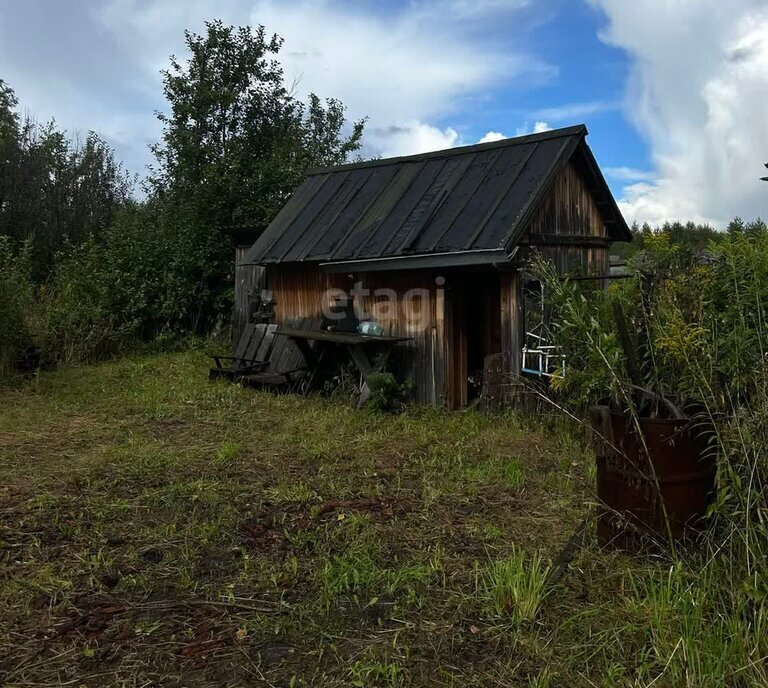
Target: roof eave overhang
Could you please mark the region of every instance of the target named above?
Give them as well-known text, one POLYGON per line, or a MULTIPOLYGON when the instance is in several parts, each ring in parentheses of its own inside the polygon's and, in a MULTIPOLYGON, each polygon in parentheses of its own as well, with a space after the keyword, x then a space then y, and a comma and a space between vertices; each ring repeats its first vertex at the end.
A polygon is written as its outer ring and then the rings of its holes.
POLYGON ((359 271, 374 272, 400 270, 440 268, 485 265, 495 266, 508 263, 512 257, 504 249, 483 249, 464 251, 378 258, 323 262, 319 264, 323 271, 333 273, 361 272, 359 271))
POLYGON ((593 154, 589 146, 585 144, 583 150, 586 157, 587 163, 591 169, 604 193, 602 204, 608 208, 608 214, 612 217, 605 222, 609 230, 609 236, 612 242, 622 241, 631 242, 633 238, 631 230, 619 208, 617 203, 593 154))

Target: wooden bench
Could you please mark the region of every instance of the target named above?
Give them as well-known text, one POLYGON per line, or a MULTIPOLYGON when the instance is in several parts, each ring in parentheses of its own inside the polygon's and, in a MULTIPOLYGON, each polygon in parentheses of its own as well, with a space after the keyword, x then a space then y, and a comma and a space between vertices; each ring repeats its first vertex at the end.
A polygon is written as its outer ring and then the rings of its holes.
MULTIPOLYGON (((274 336, 277 326, 269 325, 271 335, 274 340, 274 344, 265 365, 258 370, 245 371, 235 376, 236 381, 255 386, 285 387, 291 389, 296 388, 307 376, 309 372, 308 364, 301 350, 291 338, 280 336, 274 336)), ((285 326, 297 327, 320 330, 321 319, 298 318, 286 321, 285 326)))
POLYGON ((233 356, 216 355, 212 356, 217 367, 209 369, 209 379, 223 378, 232 380, 241 375, 251 372, 255 372, 268 366, 268 359, 275 337, 276 325, 258 324, 248 324, 245 328, 235 347, 233 356), (229 365, 225 366, 222 361, 230 361, 229 365))

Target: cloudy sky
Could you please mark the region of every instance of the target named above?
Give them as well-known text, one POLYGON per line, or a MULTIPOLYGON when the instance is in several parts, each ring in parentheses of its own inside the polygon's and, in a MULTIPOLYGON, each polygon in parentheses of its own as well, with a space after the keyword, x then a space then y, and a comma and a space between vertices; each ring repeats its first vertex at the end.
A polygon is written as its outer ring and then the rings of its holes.
POLYGON ((0 76, 15 89, 24 107, 41 119, 55 118, 61 127, 104 134, 130 169, 141 174, 150 158, 147 147, 160 134, 154 111, 164 109, 160 72, 171 54, 184 55, 183 30, 202 31, 205 19, 220 18, 232 24, 261 24, 285 37, 282 59, 289 79, 298 81, 298 91, 341 98, 353 118, 369 116, 364 153, 387 156, 425 151, 584 122, 590 129, 589 141, 628 219, 655 223, 672 218, 725 224, 732 216, 768 217, 768 184, 758 182, 768 158, 768 0, 372 0, 27 0, 0 4, 0 76))

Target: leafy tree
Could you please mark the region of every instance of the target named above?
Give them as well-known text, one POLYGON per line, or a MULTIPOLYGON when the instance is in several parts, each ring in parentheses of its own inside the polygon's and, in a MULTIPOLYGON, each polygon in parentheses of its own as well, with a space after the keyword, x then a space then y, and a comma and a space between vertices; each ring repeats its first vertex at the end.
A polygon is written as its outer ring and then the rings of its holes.
POLYGON ((744 232, 746 236, 752 239, 756 239, 762 237, 768 230, 765 222, 760 217, 755 220, 747 223, 744 228, 744 232))
POLYGON ((193 203, 198 220, 211 228, 242 223, 265 223, 271 220, 297 185, 308 167, 342 163, 359 148, 364 122, 354 122, 347 136, 343 104, 331 98, 324 105, 317 96, 311 94, 308 106, 295 99, 286 86, 282 68, 276 58, 283 41, 276 35, 269 37, 262 25, 256 28, 226 26, 220 21, 206 23, 207 31, 203 36, 186 31, 186 44, 191 56, 185 64, 171 57, 171 67, 164 72, 164 91, 170 106, 170 113, 157 115, 164 126, 163 141, 153 148, 158 163, 149 181, 150 189, 158 194, 175 196, 176 202, 193 203))
POLYGON ((31 337, 26 316, 33 303, 33 289, 29 274, 29 246, 24 246, 15 251, 7 237, 0 236, 0 381, 12 373, 13 364, 22 350, 30 344, 31 337))
POLYGON ((745 224, 742 218, 737 216, 727 225, 726 231, 729 235, 733 236, 743 234, 744 230, 745 224))
POLYGON ((12 171, 17 163, 19 155, 19 119, 16 110, 18 102, 13 90, 0 78, 0 214, 12 202, 12 171))
MULTIPOLYGON (((690 221, 685 223, 677 222, 667 222, 660 226, 653 228, 647 222, 640 226, 636 222, 632 225, 631 230, 633 238, 632 242, 625 242, 614 244, 611 248, 611 253, 626 259, 645 249, 648 242, 655 236, 662 235, 666 236, 671 244, 681 248, 684 254, 691 258, 709 249, 711 244, 721 242, 724 237, 723 233, 707 224, 698 224, 690 221)), ((739 218, 735 218, 726 229, 729 234, 743 232, 746 224, 739 218)))
POLYGON ((276 36, 268 37, 264 28, 234 28, 212 21, 203 37, 187 32, 188 61, 172 59, 163 81, 170 112, 158 115, 163 125, 163 140, 153 149, 157 161, 146 182, 147 198, 139 203, 131 198, 132 182, 106 142, 91 132, 81 141, 69 137, 52 122, 40 125, 31 117, 20 118, 16 96, 10 87, 0 80, 0 295, 0 377, 32 338, 48 359, 64 361, 91 360, 118 353, 144 340, 195 333, 204 334, 231 313, 231 252, 229 239, 218 230, 223 226, 238 223, 266 223, 277 213, 309 167, 343 163, 359 148, 364 122, 346 123, 344 106, 336 99, 322 100, 312 94, 305 105, 291 94, 276 58, 283 41, 276 36))
POLYGON ((0 80, 0 236, 7 236, 18 245, 30 241, 31 249, 30 261, 34 277, 38 280, 45 278, 51 271, 56 254, 71 245, 78 245, 90 236, 99 237, 112 222, 116 211, 130 197, 132 182, 107 143, 92 131, 81 141, 73 140, 57 129, 53 121, 41 126, 31 117, 20 119, 16 110, 18 102, 11 88, 0 80))
POLYGON ((185 32, 189 59, 183 62, 172 57, 170 68, 163 73, 165 94, 171 111, 157 115, 163 124, 163 140, 152 149, 157 161, 148 180, 149 210, 166 246, 164 273, 175 304, 188 306, 169 320, 179 327, 205 333, 231 305, 231 288, 223 280, 231 270, 232 257, 229 240, 218 230, 232 224, 266 224, 275 216, 310 167, 345 162, 360 146, 364 120, 347 125, 344 106, 333 98, 324 102, 313 94, 306 105, 295 98, 285 84, 283 69, 276 59, 283 42, 277 35, 268 36, 263 26, 235 28, 216 21, 207 23, 205 36, 185 32))

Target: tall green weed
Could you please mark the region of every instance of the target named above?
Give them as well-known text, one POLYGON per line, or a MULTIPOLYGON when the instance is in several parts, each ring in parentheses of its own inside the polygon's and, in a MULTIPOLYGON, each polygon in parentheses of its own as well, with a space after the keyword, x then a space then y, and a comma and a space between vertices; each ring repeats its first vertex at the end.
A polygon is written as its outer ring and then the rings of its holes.
POLYGON ((713 521, 703 548, 695 552, 670 552, 686 582, 684 587, 647 579, 642 586, 651 608, 652 650, 665 668, 658 684, 681 685, 763 685, 766 649, 764 635, 768 607, 768 231, 732 232, 702 251, 686 250, 663 233, 646 236, 644 249, 631 260, 632 278, 614 283, 606 290, 584 288, 582 284, 561 279, 541 260, 533 267, 545 284, 555 314, 550 327, 567 360, 566 376, 552 380, 560 404, 577 414, 609 392, 618 401, 627 402, 629 377, 626 354, 619 342, 613 308, 617 301, 626 315, 643 384, 689 408, 697 407, 696 417, 715 429, 717 462, 717 498, 712 507, 713 521))
POLYGON ((33 302, 33 287, 31 279, 30 250, 29 245, 24 245, 20 251, 15 250, 9 238, 0 235, 0 381, 14 374, 14 362, 31 343, 31 335, 28 318, 33 302))

